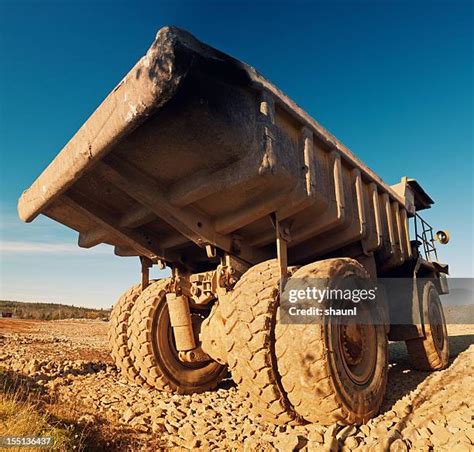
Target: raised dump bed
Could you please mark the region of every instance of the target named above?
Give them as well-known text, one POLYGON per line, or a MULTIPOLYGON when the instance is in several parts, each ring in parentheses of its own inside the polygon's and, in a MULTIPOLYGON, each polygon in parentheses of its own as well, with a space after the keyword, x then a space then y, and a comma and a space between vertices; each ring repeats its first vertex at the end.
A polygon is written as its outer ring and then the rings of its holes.
POLYGON ((275 229, 271 214, 288 227, 289 264, 308 262, 354 243, 360 243, 364 252, 377 252, 377 260, 386 268, 399 265, 411 255, 406 216, 414 211, 413 200, 392 189, 314 120, 251 67, 199 42, 189 34, 175 28, 163 28, 146 54, 108 96, 42 174, 22 196, 19 203, 20 218, 29 222, 41 213, 79 231, 79 246, 88 248, 101 243, 114 244, 116 254, 156 256, 170 263, 183 260, 194 272, 210 266, 204 245, 209 244, 254 264, 275 255, 275 229))
MULTIPOLYGON (((190 393, 213 389, 229 370, 256 412, 268 421, 279 424, 295 421, 362 423, 376 414, 384 397, 388 368, 388 339, 405 340, 415 366, 428 370, 444 368, 449 360, 447 334, 438 293, 444 291, 438 274, 446 268, 419 258, 417 239, 421 238, 426 255, 436 255, 432 231, 424 222, 410 242, 408 218, 434 203, 414 179, 403 178, 398 185, 388 186, 352 153, 254 69, 202 43, 183 30, 164 27, 145 56, 114 89, 19 201, 20 218, 29 222, 41 213, 78 231, 80 247, 90 248, 103 242, 114 246, 117 256, 141 256, 143 281, 125 292, 111 312, 110 329, 111 354, 118 368, 129 381, 162 390, 190 393), (366 287, 370 276, 406 276, 408 289, 394 301, 381 290, 375 302, 360 305, 361 314, 349 321, 324 315, 324 322, 301 324, 283 322, 284 298, 280 299, 281 289, 317 280, 332 287, 366 287), (155 263, 172 267, 172 277, 150 282, 147 269, 155 263), (389 325, 393 306, 406 314, 407 325, 389 325)), ((330 307, 333 301, 326 296, 321 302, 330 307)))

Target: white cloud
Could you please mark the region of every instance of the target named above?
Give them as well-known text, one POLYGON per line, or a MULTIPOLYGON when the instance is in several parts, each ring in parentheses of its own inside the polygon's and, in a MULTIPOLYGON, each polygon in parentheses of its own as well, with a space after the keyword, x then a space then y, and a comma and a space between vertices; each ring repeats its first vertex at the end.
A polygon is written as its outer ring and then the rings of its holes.
POLYGON ((107 254, 111 252, 110 248, 106 246, 101 246, 91 250, 86 250, 82 249, 75 244, 67 243, 54 243, 26 241, 0 241, 0 253, 33 253, 66 254, 83 254, 86 252, 97 254, 107 254))

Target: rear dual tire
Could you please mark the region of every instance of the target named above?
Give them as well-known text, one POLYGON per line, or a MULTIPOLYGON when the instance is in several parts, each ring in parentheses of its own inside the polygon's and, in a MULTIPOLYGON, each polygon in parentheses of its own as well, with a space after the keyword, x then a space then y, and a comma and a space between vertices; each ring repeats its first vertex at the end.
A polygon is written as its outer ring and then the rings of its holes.
MULTIPOLYGON (((212 389, 219 383, 226 373, 226 367, 212 360, 201 363, 184 363, 179 359, 175 344, 166 303, 166 295, 169 283, 167 279, 152 282, 143 292, 140 285, 133 286, 122 296, 112 310, 109 331, 109 339, 112 357, 118 369, 131 383, 164 391, 186 394, 197 393, 212 389)), ((196 328, 195 334, 197 338, 201 318, 207 313, 195 308, 191 309, 193 321, 196 328)))
POLYGON ((116 366, 122 376, 128 381, 133 384, 142 385, 146 385, 145 381, 141 376, 132 359, 128 342, 128 329, 130 314, 134 304, 142 292, 140 284, 133 286, 122 295, 114 306, 110 316, 108 336, 111 355, 116 366))
MULTIPOLYGON (((303 421, 326 423, 363 423, 378 412, 385 393, 387 378, 387 340, 383 313, 371 308, 367 314, 373 318, 362 327, 339 325, 331 319, 324 323, 300 324, 283 324, 279 312, 279 267, 275 260, 259 264, 247 271, 236 285, 231 295, 220 303, 226 322, 229 367, 240 389, 250 402, 254 412, 267 421, 277 424, 283 424, 293 421, 303 421), (348 357, 344 355, 340 337, 345 334, 353 337, 350 350, 358 350, 361 341, 365 346, 351 357, 352 363, 348 363, 348 357)), ((354 277, 364 280, 368 278, 366 271, 359 263, 351 259, 330 259, 305 266, 294 272, 292 278, 309 279, 313 278, 333 280, 354 277)))
MULTIPOLYGON (((378 413, 386 391, 388 364, 388 344, 384 322, 384 313, 382 307, 373 302, 363 302, 358 306, 364 318, 361 324, 345 321, 341 322, 339 318, 327 317, 310 324, 284 324, 278 320, 276 326, 276 349, 278 368, 287 397, 297 413, 307 421, 325 424, 362 424, 378 413)), ((349 278, 356 284, 362 283, 369 277, 364 268, 356 260, 345 258, 338 258, 318 262, 302 267, 293 274, 293 278, 301 281, 304 287, 323 283, 335 288, 349 278)), ((322 306, 328 307, 327 300, 323 300, 322 306)), ((279 320, 283 316, 280 311, 279 320)))
MULTIPOLYGON (((166 301, 169 280, 162 280, 153 283, 148 286, 136 301, 131 311, 128 329, 128 343, 133 361, 141 376, 149 386, 159 390, 184 394, 198 393, 212 389, 222 380, 226 373, 226 367, 210 359, 204 362, 185 363, 180 360, 175 344, 166 301)), ((196 308, 191 307, 191 314, 195 328, 195 338, 198 334, 200 320, 206 313, 196 308)))

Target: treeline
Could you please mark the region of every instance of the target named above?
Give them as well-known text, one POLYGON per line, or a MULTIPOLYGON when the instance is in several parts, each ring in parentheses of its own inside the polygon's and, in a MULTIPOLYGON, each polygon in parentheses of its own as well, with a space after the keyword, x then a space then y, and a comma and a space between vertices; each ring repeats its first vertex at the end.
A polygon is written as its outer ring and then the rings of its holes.
POLYGON ((24 302, 0 300, 0 316, 4 313, 12 313, 13 318, 41 320, 79 319, 95 319, 108 320, 110 314, 110 310, 102 309, 95 309, 52 303, 42 303, 24 302))

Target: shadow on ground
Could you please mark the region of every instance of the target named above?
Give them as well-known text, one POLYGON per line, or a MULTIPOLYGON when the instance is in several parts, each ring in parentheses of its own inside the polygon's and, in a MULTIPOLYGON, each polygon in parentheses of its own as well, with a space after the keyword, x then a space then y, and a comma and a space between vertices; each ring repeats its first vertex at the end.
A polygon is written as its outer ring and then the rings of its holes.
MULTIPOLYGON (((389 344, 389 359, 390 367, 389 371, 387 391, 385 399, 381 409, 381 414, 391 410, 394 404, 400 399, 411 392, 429 376, 431 372, 420 371, 412 368, 404 341, 389 344)), ((474 343, 474 335, 468 333, 467 335, 449 336, 450 352, 450 366, 459 354, 468 349, 470 345, 474 343)))

